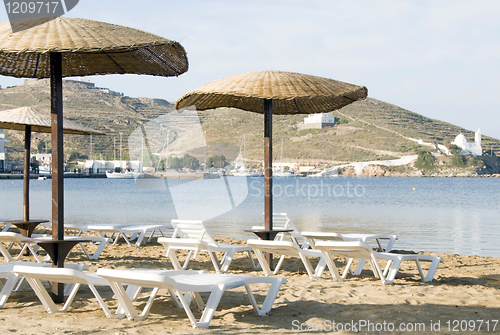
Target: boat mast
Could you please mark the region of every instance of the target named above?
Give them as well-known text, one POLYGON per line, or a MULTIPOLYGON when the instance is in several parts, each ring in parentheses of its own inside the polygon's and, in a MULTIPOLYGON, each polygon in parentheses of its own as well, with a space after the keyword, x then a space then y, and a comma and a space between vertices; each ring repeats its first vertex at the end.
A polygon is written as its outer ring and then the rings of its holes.
POLYGON ((281 138, 281 156, 280 160, 281 170, 281 174, 283 174, 283 169, 284 171, 283 166, 282 160, 283 156, 283 138, 281 138))

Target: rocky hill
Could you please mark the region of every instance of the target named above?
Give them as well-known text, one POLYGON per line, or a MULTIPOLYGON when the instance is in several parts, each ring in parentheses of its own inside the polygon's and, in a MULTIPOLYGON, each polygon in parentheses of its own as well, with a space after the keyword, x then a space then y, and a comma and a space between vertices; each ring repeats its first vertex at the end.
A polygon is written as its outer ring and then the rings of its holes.
MULTIPOLYGON (((429 147, 420 145, 417 140, 430 143, 448 145, 459 133, 463 133, 470 141, 474 139, 474 132, 441 121, 431 119, 379 100, 368 98, 345 107, 332 113, 340 120, 334 127, 320 130, 300 130, 298 124, 303 122, 305 115, 274 116, 273 127, 274 157, 279 161, 281 154, 280 145, 283 138, 283 161, 330 165, 344 162, 383 160, 398 158, 404 155, 414 154, 420 149, 429 149, 429 147)), ((114 154, 119 157, 119 135, 121 131, 123 140, 122 155, 125 159, 128 154, 126 142, 130 134, 144 123, 174 110, 173 104, 161 99, 139 98, 129 97, 109 89, 96 87, 91 83, 67 80, 64 84, 64 116, 83 125, 105 132, 109 136, 101 137, 94 136, 92 152, 94 157, 112 159, 114 154)), ((244 133, 246 136, 246 158, 258 162, 262 162, 263 152, 263 115, 231 109, 222 108, 214 111, 198 112, 208 144, 227 143, 240 147, 244 133)), ((7 88, 0 90, 0 108, 5 109, 26 106, 30 106, 48 114, 50 109, 49 84, 47 80, 28 80, 25 85, 7 88)), ((71 152, 77 152, 81 155, 90 156, 90 140, 88 136, 66 135, 65 140, 65 154, 68 158, 71 152)), ((5 131, 10 141, 6 146, 11 159, 21 159, 23 134, 15 131, 5 131)), ((500 141, 483 135, 483 148, 500 154, 500 141)), ((42 141, 51 142, 48 134, 34 134, 32 147, 36 150, 42 141)))

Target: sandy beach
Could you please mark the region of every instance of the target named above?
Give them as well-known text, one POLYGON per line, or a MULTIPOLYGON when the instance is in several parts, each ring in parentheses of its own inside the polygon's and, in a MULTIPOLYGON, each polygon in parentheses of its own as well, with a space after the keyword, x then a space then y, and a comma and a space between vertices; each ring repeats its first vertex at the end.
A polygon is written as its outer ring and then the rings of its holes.
MULTIPOLYGON (((35 334, 196 334, 214 333, 218 334, 261 333, 291 334, 304 331, 324 331, 339 330, 339 334, 354 332, 372 334, 423 333, 444 334, 458 331, 489 334, 500 331, 499 319, 500 301, 500 258, 442 254, 431 254, 443 257, 444 261, 440 266, 432 283, 421 283, 414 263, 403 264, 393 285, 383 285, 366 266, 360 277, 349 277, 343 282, 334 281, 327 270, 322 278, 314 280, 309 279, 301 262, 292 258, 285 260, 280 276, 287 278, 288 284, 283 285, 269 317, 260 317, 255 315, 243 288, 225 293, 208 330, 192 328, 184 311, 175 307, 166 292, 160 292, 155 301, 150 315, 145 321, 137 322, 121 319, 106 318, 87 286, 81 288, 69 312, 57 314, 48 314, 30 288, 12 294, 4 308, 0 310, 0 333, 35 334)), ((78 249, 69 256, 67 262, 89 264, 91 272, 99 268, 149 268, 172 269, 161 245, 153 242, 144 244, 141 248, 132 248, 123 243, 115 246, 107 246, 98 261, 89 262, 78 249)), ((228 273, 261 276, 262 272, 253 269, 247 257, 243 254, 236 256, 228 273)), ((190 268, 213 271, 209 258, 202 254, 192 262, 190 268)), ((112 313, 117 305, 110 288, 98 288, 112 313)), ((263 300, 262 290, 258 286, 254 291, 259 302, 263 300)), ((145 292, 136 304, 143 307, 147 301, 145 292)), ((245 241, 224 239, 220 241, 239 244, 245 241)))

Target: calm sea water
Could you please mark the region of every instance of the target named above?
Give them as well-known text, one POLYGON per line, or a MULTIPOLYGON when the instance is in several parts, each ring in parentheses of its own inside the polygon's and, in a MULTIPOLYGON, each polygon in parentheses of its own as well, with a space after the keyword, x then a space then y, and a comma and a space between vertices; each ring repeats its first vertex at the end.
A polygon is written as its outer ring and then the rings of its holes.
MULTIPOLYGON (((468 178, 274 178, 274 212, 287 212, 294 223, 302 230, 369 233, 391 233, 400 236, 394 248, 500 257, 500 179, 468 178)), ((199 180, 188 182, 180 180, 142 180, 137 183, 133 180, 93 179, 65 179, 65 222, 77 224, 111 223, 128 224, 152 224, 167 223, 173 218, 204 219, 213 235, 246 239, 253 237, 242 230, 263 224, 263 178, 250 178, 229 177, 215 180, 199 180)), ((0 180, 0 219, 20 219, 22 215, 22 180, 0 180)), ((31 180, 31 218, 51 218, 51 181, 31 180)))

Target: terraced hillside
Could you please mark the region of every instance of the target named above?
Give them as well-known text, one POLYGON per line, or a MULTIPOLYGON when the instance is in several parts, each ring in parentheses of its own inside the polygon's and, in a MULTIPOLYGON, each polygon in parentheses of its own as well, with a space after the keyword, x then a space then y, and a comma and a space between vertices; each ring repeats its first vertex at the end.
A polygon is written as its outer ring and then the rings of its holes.
MULTIPOLYGON (((281 154, 280 145, 283 138, 283 161, 332 164, 342 162, 381 160, 391 159, 415 153, 421 146, 411 139, 421 139, 425 142, 448 144, 461 132, 472 141, 474 137, 474 132, 444 122, 427 118, 382 101, 370 98, 345 107, 332 113, 341 120, 334 127, 320 130, 300 130, 298 124, 302 122, 306 115, 274 116, 273 122, 274 158, 279 161, 281 154)), ((64 81, 64 115, 71 120, 104 132, 109 136, 93 138, 93 157, 111 159, 119 154, 119 132, 123 139, 122 156, 128 157, 127 137, 146 122, 165 114, 174 111, 173 104, 160 99, 126 97, 117 92, 102 88, 97 88, 91 83, 72 81, 64 81)), ((246 135, 246 158, 257 163, 262 162, 263 152, 263 116, 253 113, 224 108, 213 111, 198 112, 210 149, 217 147, 216 143, 229 143, 241 147, 243 135, 246 135)), ((48 81, 30 81, 24 85, 0 90, 0 109, 26 106, 30 106, 48 114, 50 106, 48 81)), ((90 156, 90 138, 68 134, 65 138, 65 154, 68 158, 73 150, 84 156, 90 156)), ((23 134, 15 131, 6 131, 9 141, 7 149, 11 159, 21 159, 23 134)), ((483 148, 500 153, 500 140, 483 136, 483 148)), ((36 150, 42 141, 50 142, 49 135, 34 134, 32 147, 36 150)))

